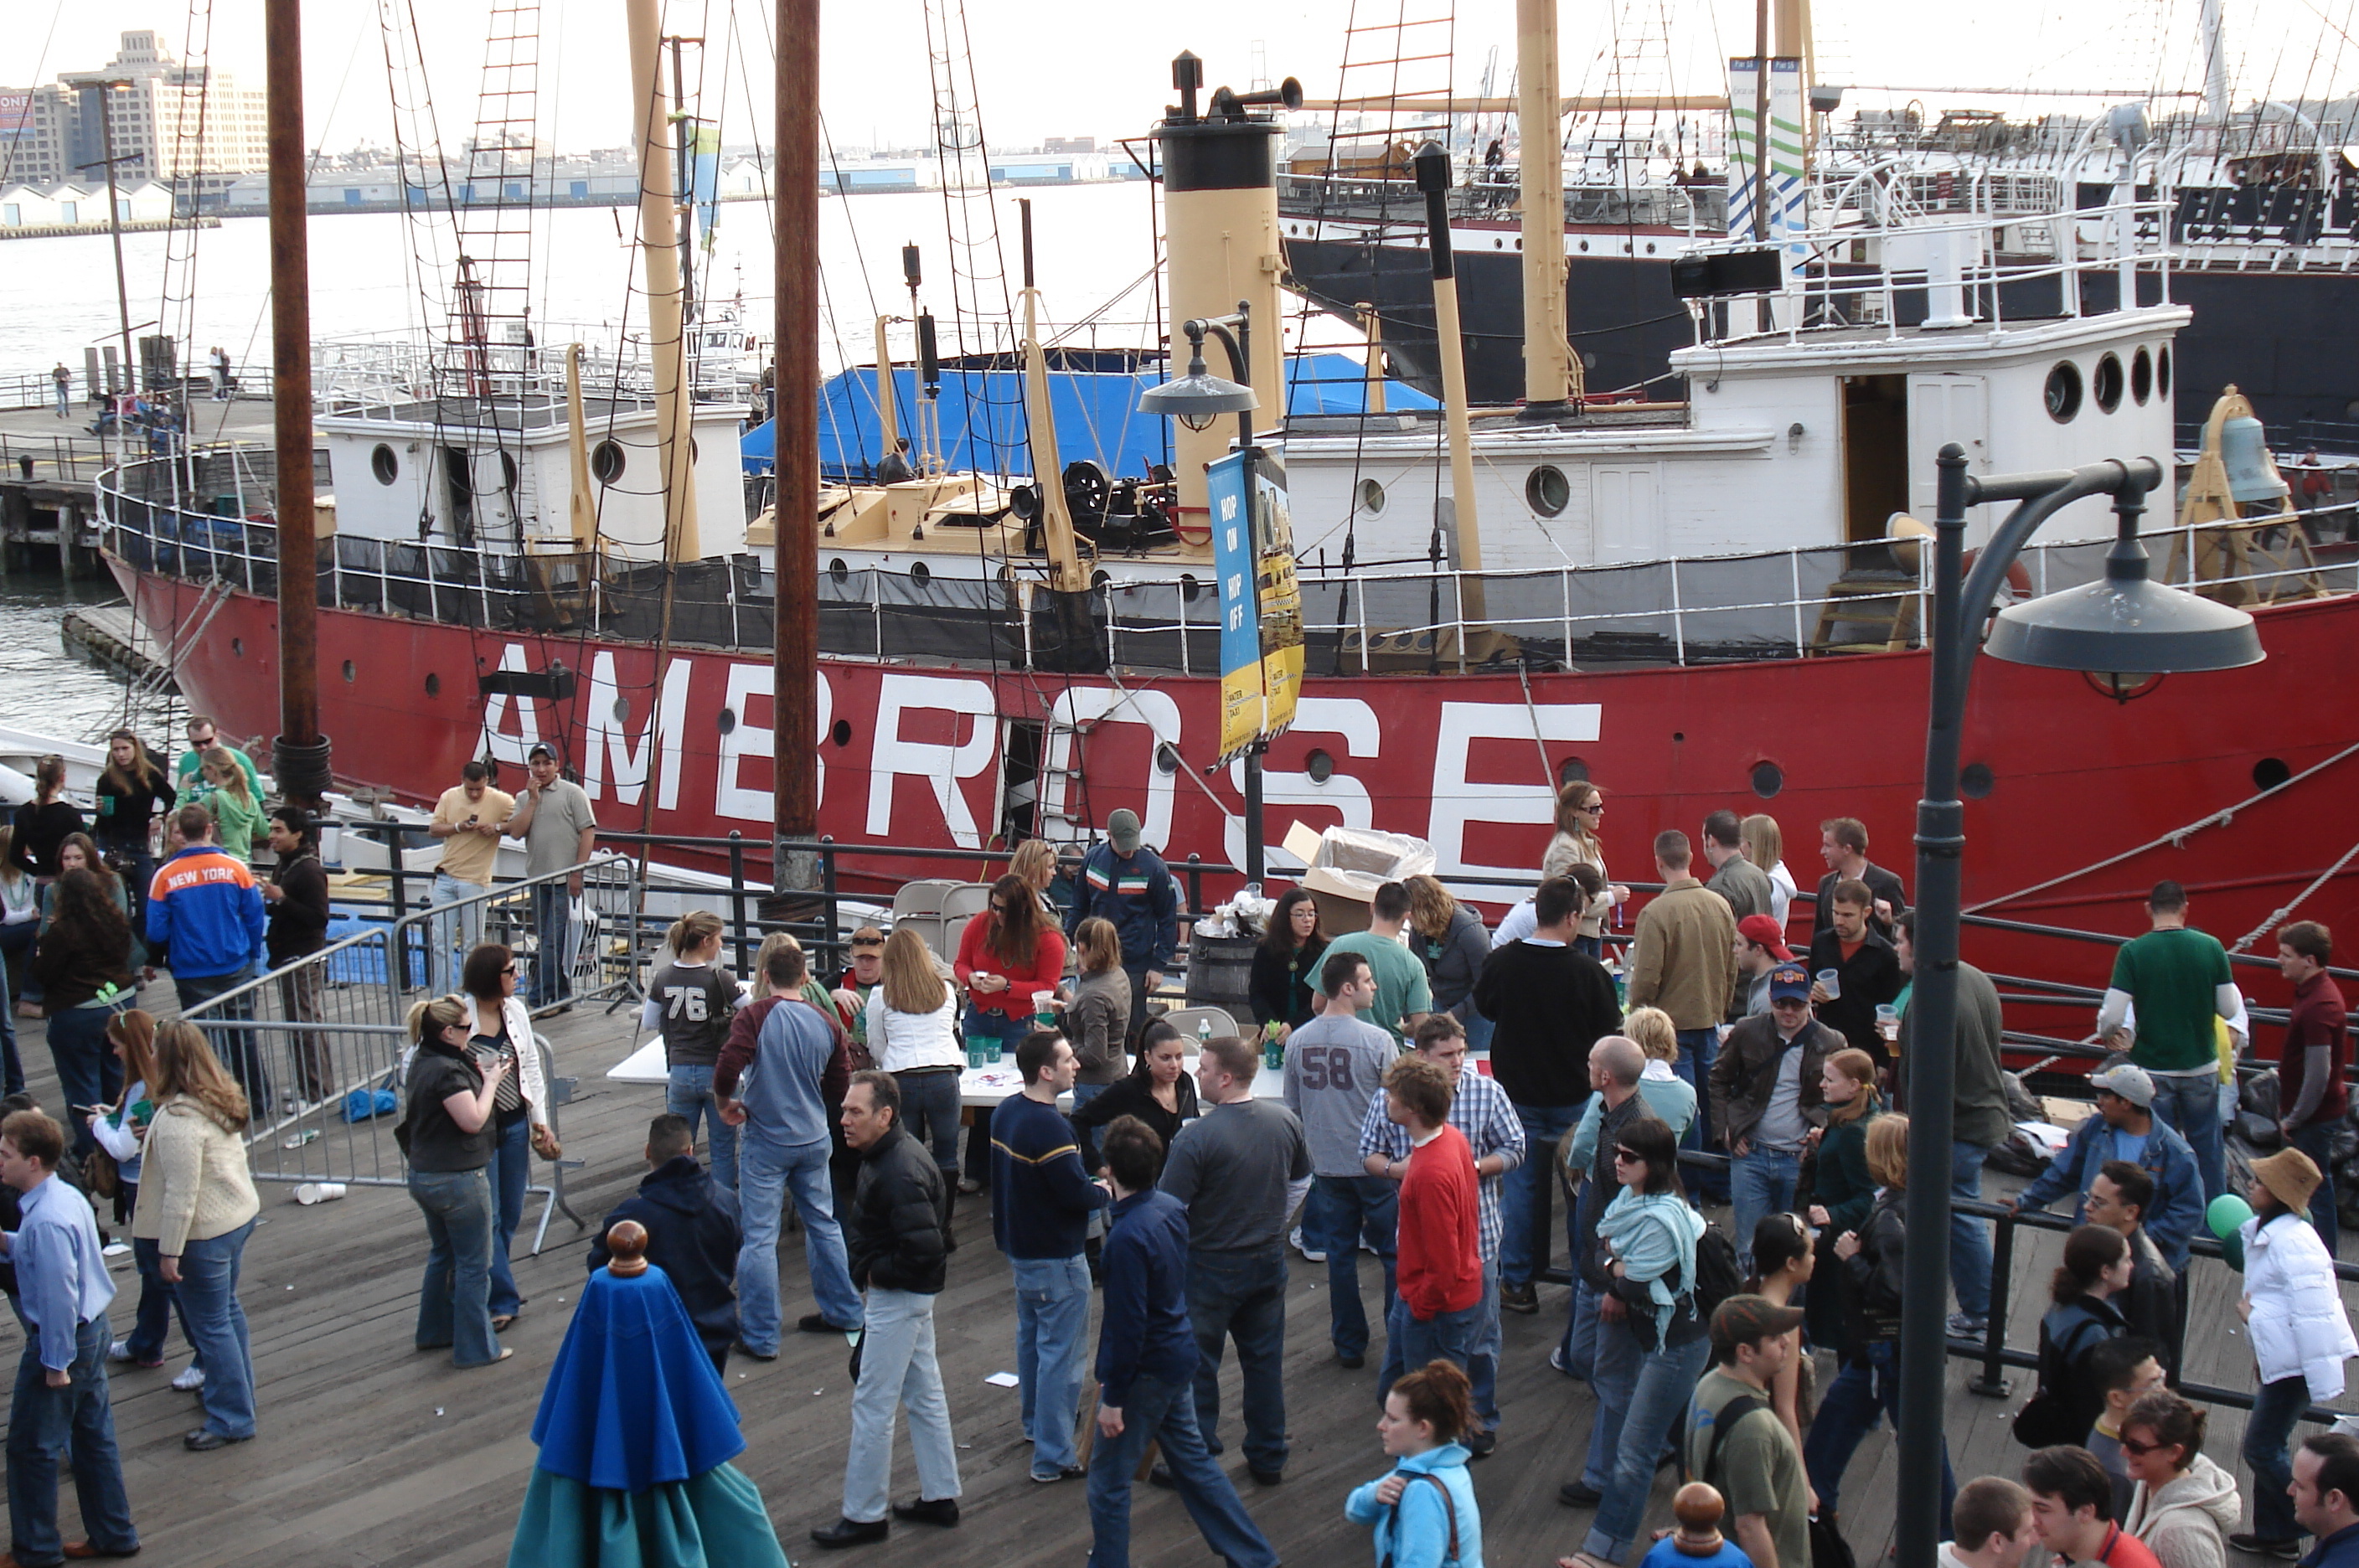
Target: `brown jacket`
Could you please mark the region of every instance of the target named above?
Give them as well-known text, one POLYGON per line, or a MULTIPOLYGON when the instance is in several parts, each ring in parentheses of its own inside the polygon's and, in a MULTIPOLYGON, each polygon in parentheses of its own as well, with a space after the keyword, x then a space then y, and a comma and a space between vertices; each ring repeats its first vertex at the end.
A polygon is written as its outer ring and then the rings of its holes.
MULTIPOLYGON (((1721 1043, 1710 1077, 1710 1106, 1714 1133, 1733 1148, 1736 1139, 1748 1136, 1767 1108, 1776 1082, 1773 1067, 1784 1045, 1773 1016, 1762 1015, 1741 1020, 1721 1043)), ((1813 1018, 1792 1047, 1801 1052, 1799 1107, 1810 1126, 1823 1127, 1826 1121, 1821 1080, 1825 1059, 1846 1047, 1843 1036, 1813 1018)))
POLYGON ((1690 876, 1672 880, 1639 914, 1627 983, 1628 1007, 1654 1006, 1669 1013, 1677 1030, 1695 1030, 1718 1025, 1727 1011, 1734 980, 1736 924, 1728 901, 1690 876))

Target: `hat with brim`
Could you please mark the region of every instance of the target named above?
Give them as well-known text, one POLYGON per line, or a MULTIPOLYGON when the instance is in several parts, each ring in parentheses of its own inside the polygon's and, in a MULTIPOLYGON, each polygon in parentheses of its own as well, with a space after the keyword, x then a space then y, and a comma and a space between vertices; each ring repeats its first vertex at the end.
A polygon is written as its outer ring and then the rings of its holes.
POLYGON ((2252 1175, 2292 1213, 2299 1214, 2307 1213, 2312 1196, 2323 1179, 2312 1159, 2299 1149, 2289 1147, 2251 1163, 2252 1175))
POLYGON ((2153 1079, 2145 1070, 2126 1062, 2120 1062, 2090 1076, 2092 1088, 2113 1094, 2143 1109, 2152 1109, 2157 1092, 2153 1079))
POLYGON ((1740 936, 1767 951, 1774 960, 1781 964, 1794 962, 1794 954, 1785 942, 1783 931, 1778 921, 1770 915, 1755 914, 1746 917, 1738 922, 1737 929, 1740 936))
POLYGON ((1768 977, 1768 995, 1771 1001, 1799 1000, 1807 1001, 1810 994, 1811 980, 1808 972, 1797 964, 1782 964, 1771 971, 1768 977))
POLYGON ((1141 840, 1141 822, 1136 813, 1129 809, 1118 809, 1111 813, 1106 822, 1106 836, 1109 843, 1118 854, 1128 855, 1138 850, 1141 840))

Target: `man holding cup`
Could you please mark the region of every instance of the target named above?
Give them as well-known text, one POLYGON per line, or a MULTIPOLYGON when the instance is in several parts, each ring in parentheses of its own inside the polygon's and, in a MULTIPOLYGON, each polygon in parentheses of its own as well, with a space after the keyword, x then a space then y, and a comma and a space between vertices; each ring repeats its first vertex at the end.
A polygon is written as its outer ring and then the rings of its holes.
POLYGON ((1759 1221, 1769 1213, 1790 1211, 1794 1205, 1801 1159, 1827 1120, 1820 1082, 1825 1060, 1844 1047, 1843 1038, 1811 1016, 1811 979, 1800 965, 1788 964, 1770 972, 1771 1013, 1744 1019, 1731 1029, 1712 1066, 1709 1113, 1731 1156, 1731 1183, 1739 1264, 1749 1271, 1751 1238, 1759 1221))
POLYGON ((1814 976, 1810 997, 1820 1019, 1843 1036, 1846 1044, 1867 1052, 1882 1069, 1891 1065, 1892 1042, 1878 1028, 1877 1007, 1894 1004, 1905 983, 1891 942, 1870 923, 1875 897, 1864 881, 1847 878, 1838 881, 1832 893, 1830 923, 1811 939, 1809 966, 1814 976))

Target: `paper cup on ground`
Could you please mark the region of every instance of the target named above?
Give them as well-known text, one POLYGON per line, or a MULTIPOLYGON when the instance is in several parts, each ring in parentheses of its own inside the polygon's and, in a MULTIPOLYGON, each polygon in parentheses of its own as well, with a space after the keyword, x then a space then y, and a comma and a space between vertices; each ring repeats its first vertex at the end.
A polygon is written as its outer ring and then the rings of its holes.
POLYGON ((322 1181, 299 1183, 294 1191, 298 1203, 307 1206, 340 1200, 346 1196, 347 1185, 342 1182, 322 1181))

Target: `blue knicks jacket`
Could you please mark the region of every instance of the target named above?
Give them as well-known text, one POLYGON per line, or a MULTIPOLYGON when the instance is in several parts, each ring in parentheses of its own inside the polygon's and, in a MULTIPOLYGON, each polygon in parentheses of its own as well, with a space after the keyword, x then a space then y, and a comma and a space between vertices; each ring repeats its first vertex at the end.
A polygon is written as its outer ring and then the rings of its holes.
POLYGON ((150 947, 168 942, 170 971, 181 978, 210 978, 234 974, 263 960, 266 922, 265 902, 248 867, 214 845, 205 844, 184 848, 158 869, 150 887, 146 915, 146 935, 150 947))
POLYGON ((1082 921, 1093 917, 1107 919, 1116 927, 1125 966, 1167 968, 1173 963, 1177 939, 1177 890, 1168 867, 1157 853, 1142 844, 1132 856, 1118 856, 1110 844, 1101 843, 1087 854, 1078 881, 1074 904, 1065 916, 1064 931, 1070 943, 1082 921))
POLYGON ((1111 1225, 1103 1247, 1103 1304, 1096 1375, 1102 1386, 1102 1403, 1120 1409, 1128 1406, 1132 1380, 1141 1372, 1167 1384, 1185 1385, 1198 1365, 1198 1350, 1185 1303, 1189 1226, 1186 1206, 1169 1194, 1152 1189, 1120 1200, 1112 1209, 1111 1225))
MULTIPOLYGON (((2141 1223, 2172 1270, 2183 1273, 2188 1266, 2191 1241, 2202 1218, 2204 1208, 2201 1177, 2190 1147, 2180 1134, 2156 1116, 2142 1155, 2136 1162, 2154 1179, 2155 1199, 2141 1223)), ((2018 1198, 2021 1208, 2043 1208, 2070 1190, 2075 1194, 2075 1223, 2082 1217, 2086 1192, 2106 1160, 2114 1157, 2112 1129, 2103 1116, 2093 1111, 2075 1129, 2064 1149, 2018 1198)))

